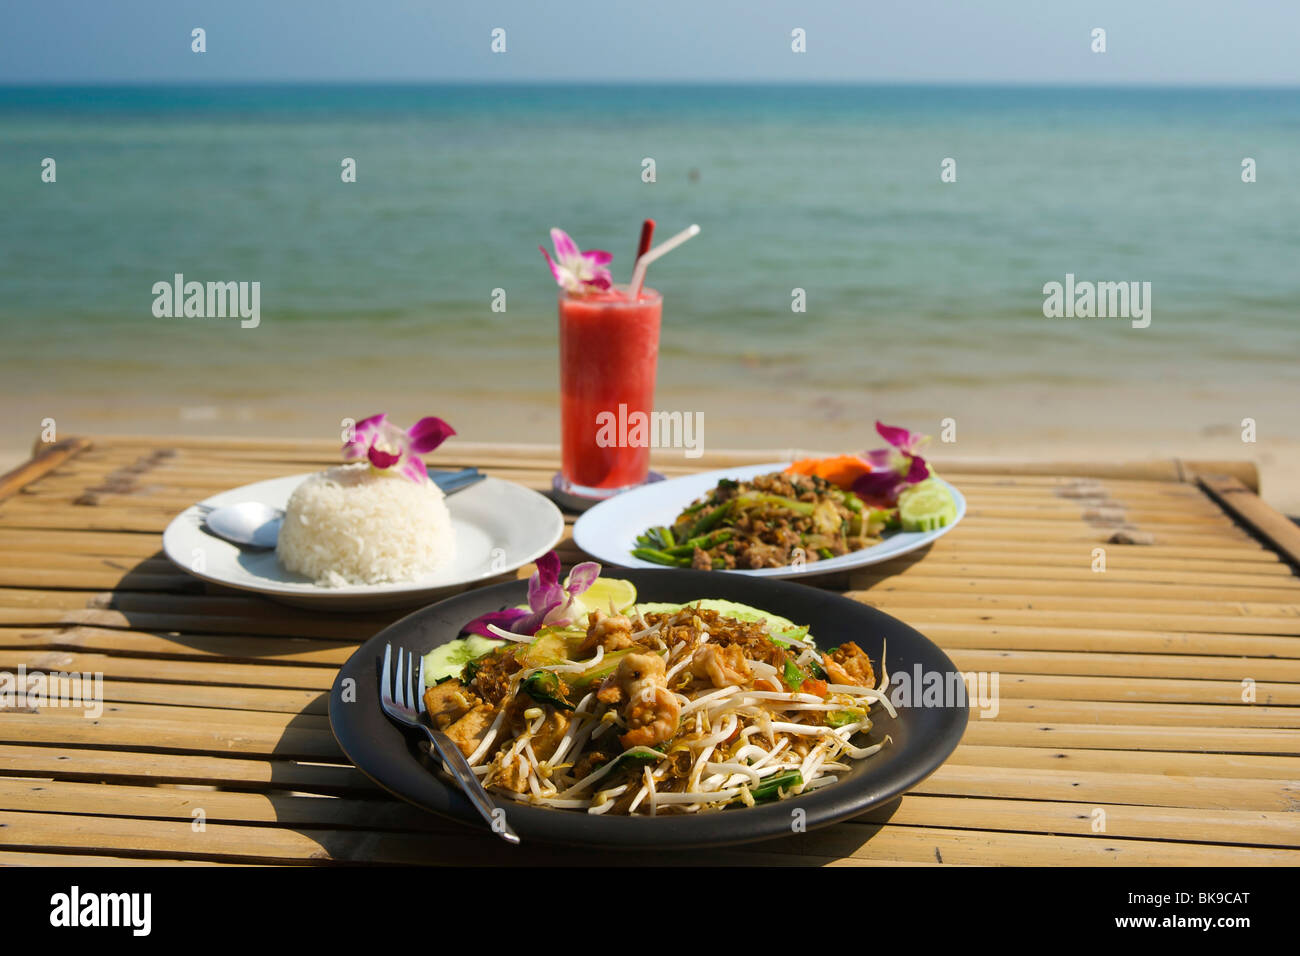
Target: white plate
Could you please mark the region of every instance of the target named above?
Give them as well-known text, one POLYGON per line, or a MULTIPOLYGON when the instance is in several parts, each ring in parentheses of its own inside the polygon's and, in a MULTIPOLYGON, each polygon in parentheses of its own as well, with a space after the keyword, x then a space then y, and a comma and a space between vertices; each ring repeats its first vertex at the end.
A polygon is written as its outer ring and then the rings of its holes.
MULTIPOLYGON (((573 537, 577 546, 600 562, 633 568, 657 568, 662 566, 633 557, 630 552, 637 546, 635 539, 652 526, 670 526, 685 507, 714 488, 722 477, 742 480, 788 468, 789 462, 722 469, 649 484, 602 502, 583 514, 575 523, 573 537)), ((876 545, 835 558, 810 562, 801 567, 738 569, 729 572, 759 577, 788 578, 825 574, 882 562, 925 546, 952 529, 965 515, 966 503, 963 495, 949 483, 943 482, 953 495, 957 510, 956 519, 945 527, 929 532, 895 532, 876 545)))
POLYGON ((460 590, 473 583, 499 576, 530 562, 553 548, 563 535, 565 519, 549 498, 520 485, 489 477, 446 499, 456 536, 456 555, 453 564, 408 583, 358 586, 325 587, 283 568, 273 550, 244 550, 202 529, 202 509, 255 500, 283 510, 293 490, 308 477, 307 473, 255 483, 215 495, 185 510, 170 523, 163 536, 163 550, 178 567, 200 579, 233 588, 257 592, 294 606, 342 610, 361 610, 421 604, 460 590))

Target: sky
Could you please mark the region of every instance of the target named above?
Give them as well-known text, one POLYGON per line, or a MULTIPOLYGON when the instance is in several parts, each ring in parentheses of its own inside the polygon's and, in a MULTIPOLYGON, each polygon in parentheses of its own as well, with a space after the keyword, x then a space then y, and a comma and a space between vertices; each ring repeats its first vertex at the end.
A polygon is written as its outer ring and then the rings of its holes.
POLYGON ((0 82, 12 84, 330 81, 339 82, 572 82, 819 82, 1221 85, 1295 85, 1300 82, 1300 1, 1288 0, 806 0, 508 0, 219 0, 5 0, 0 8, 0 82), (191 52, 191 30, 206 30, 206 53, 191 52), (806 53, 792 52, 791 30, 806 30, 806 53), (1106 52, 1091 51, 1093 29, 1106 30, 1106 52), (505 30, 505 53, 492 53, 492 30, 505 30))

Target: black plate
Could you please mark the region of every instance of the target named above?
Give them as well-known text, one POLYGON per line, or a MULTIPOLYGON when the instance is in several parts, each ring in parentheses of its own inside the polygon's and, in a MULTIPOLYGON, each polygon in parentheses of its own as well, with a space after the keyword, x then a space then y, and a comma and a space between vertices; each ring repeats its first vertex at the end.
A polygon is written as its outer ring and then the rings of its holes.
MULTIPOLYGON (((896 720, 877 705, 873 710, 872 743, 889 734, 893 743, 857 765, 837 783, 811 793, 752 808, 734 807, 714 812, 649 818, 603 815, 501 802, 521 840, 605 847, 685 847, 731 844, 791 834, 794 808, 804 810, 803 824, 810 830, 873 808, 909 790, 939 767, 959 743, 968 719, 965 700, 945 706, 899 707, 896 720)), ((341 669, 329 696, 331 729, 349 760, 384 789, 426 810, 485 828, 481 819, 460 791, 420 753, 418 735, 403 733, 383 715, 378 702, 378 665, 388 641, 421 655, 455 637, 466 622, 483 613, 526 602, 526 583, 520 580, 460 594, 401 618, 360 647, 341 669), (354 681, 355 701, 343 702, 344 681, 354 681)), ((887 646, 889 673, 939 672, 947 685, 957 669, 943 652, 920 633, 889 615, 846 598, 800 584, 702 571, 617 571, 635 584, 640 601, 683 603, 702 598, 724 599, 758 607, 809 627, 819 646, 830 647, 847 640, 857 641, 879 669, 882 646, 887 646)))

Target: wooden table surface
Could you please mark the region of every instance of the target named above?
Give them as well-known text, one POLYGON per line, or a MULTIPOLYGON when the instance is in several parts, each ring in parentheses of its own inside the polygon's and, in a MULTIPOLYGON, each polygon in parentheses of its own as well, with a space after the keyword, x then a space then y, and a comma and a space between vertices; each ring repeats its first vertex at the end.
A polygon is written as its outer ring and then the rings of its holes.
MULTIPOLYGON (((172 516, 196 500, 233 486, 334 464, 338 450, 324 443, 120 438, 64 441, 0 481, 0 671, 102 671, 105 704, 98 720, 61 708, 0 710, 0 863, 439 863, 1042 864, 1300 864, 1300 586, 1287 557, 1300 557, 1300 534, 1234 477, 1206 478, 1204 466, 939 466, 969 497, 968 518, 929 549, 822 583, 897 616, 938 642, 961 670, 999 673, 1001 704, 991 720, 974 708, 962 744, 939 771, 894 804, 818 832, 702 854, 618 854, 529 846, 516 849, 388 798, 343 759, 328 728, 326 695, 337 669, 358 644, 399 614, 317 614, 206 586, 175 569, 160 552, 160 534, 172 516)), ((541 490, 557 463, 555 448, 453 443, 430 458, 434 465, 470 465, 541 490)), ((668 473, 781 458, 770 451, 660 461, 668 473)), ((566 564, 582 557, 567 539, 560 549, 566 564)))

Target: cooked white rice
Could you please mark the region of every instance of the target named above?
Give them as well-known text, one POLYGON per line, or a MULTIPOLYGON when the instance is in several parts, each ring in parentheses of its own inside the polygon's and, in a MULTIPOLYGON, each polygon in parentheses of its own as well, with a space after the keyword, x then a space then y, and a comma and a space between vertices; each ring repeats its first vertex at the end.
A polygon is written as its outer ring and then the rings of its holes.
POLYGON ((307 478, 291 495, 278 539, 277 554, 286 569, 311 577, 319 585, 334 586, 408 582, 449 563, 455 552, 454 532, 442 491, 431 482, 418 484, 400 475, 373 471, 366 462, 335 467, 307 478))

